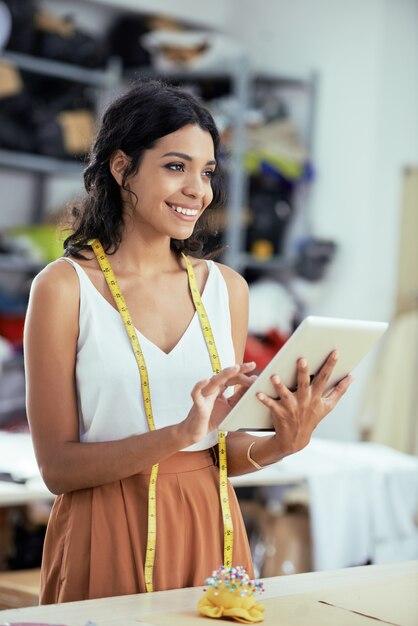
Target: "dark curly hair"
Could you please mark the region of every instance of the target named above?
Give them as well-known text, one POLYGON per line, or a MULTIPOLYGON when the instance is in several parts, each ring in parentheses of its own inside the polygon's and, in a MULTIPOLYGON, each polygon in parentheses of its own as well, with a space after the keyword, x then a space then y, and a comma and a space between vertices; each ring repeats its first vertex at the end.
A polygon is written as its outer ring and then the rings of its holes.
MULTIPOLYGON (((87 194, 79 203, 72 206, 68 227, 71 233, 64 241, 64 255, 83 259, 82 251, 90 248, 88 241, 94 238, 99 239, 106 252, 112 253, 117 250, 121 242, 124 222, 120 189, 110 170, 110 158, 116 150, 121 149, 130 159, 130 163, 124 173, 122 184, 124 189, 128 178, 138 171, 144 151, 152 148, 159 139, 189 124, 194 124, 209 132, 213 139, 215 158, 219 162, 219 134, 212 116, 196 97, 181 89, 155 80, 137 82, 123 95, 114 101, 106 110, 90 153, 88 164, 84 172, 84 183, 87 194)), ((211 208, 221 208, 225 201, 225 179, 218 165, 212 179, 213 200, 196 224, 193 234, 186 240, 171 239, 172 249, 201 257, 206 239, 211 230, 211 208)))

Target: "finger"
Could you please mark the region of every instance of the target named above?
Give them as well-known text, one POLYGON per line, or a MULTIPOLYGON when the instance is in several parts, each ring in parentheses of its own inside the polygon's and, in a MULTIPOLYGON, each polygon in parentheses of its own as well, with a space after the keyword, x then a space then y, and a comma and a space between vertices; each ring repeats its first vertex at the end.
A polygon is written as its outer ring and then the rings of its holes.
MULTIPOLYGON (((250 377, 242 374, 238 374, 240 375, 234 376, 219 386, 218 396, 221 397, 224 393, 229 387, 235 387, 237 392, 238 391, 243 388, 243 393, 252 385, 255 380, 250 377)), ((229 397, 232 398, 232 396, 229 397)))
POLYGON ((247 373, 254 370, 256 367, 256 363, 253 361, 249 362, 246 362, 240 365, 240 371, 243 372, 247 373))
POLYGON ((330 353, 330 354, 324 364, 319 371, 315 376, 312 383, 312 388, 313 392, 317 395, 321 395, 328 381, 337 362, 338 358, 338 352, 335 350, 330 353))
POLYGON ((240 399, 244 396, 247 391, 247 388, 242 387, 238 387, 238 388, 234 393, 233 395, 228 398, 228 402, 231 406, 235 406, 240 399))
POLYGON ((257 379, 257 376, 249 376, 242 374, 238 374, 238 375, 231 378, 227 381, 227 386, 241 385, 246 387, 247 388, 252 385, 255 380, 257 379))
POLYGON ((293 396, 291 391, 287 387, 281 380, 278 375, 273 375, 271 378, 273 384, 276 390, 278 395, 278 399, 285 402, 289 402, 293 396))
POLYGON ((240 367, 239 365, 236 365, 231 367, 223 369, 220 373, 213 376, 208 381, 204 389, 204 395, 209 395, 213 393, 219 393, 220 390, 224 391, 227 387, 230 380, 238 374, 240 367))
POLYGON ((249 377, 244 374, 253 370, 256 366, 255 362, 248 362, 240 365, 236 365, 223 369, 220 373, 213 376, 209 381, 204 390, 204 395, 209 395, 213 393, 222 394, 228 386, 242 384, 247 386, 249 377))
POLYGON ((247 376, 245 377, 247 381, 248 386, 250 386, 258 379, 258 375, 250 375, 252 376, 247 376))
POLYGON ((342 379, 324 398, 331 406, 333 408, 341 398, 346 392, 354 380, 353 376, 349 375, 342 379))
POLYGON ((277 400, 275 400, 269 396, 268 396, 262 392, 257 392, 256 396, 259 401, 273 412, 277 411, 277 400))
POLYGON ((253 361, 249 362, 247 362, 239 364, 236 364, 232 367, 226 368, 220 373, 227 372, 232 369, 237 368, 238 368, 238 373, 247 375, 256 368, 256 363, 253 361))
POLYGON ((194 386, 191 393, 192 398, 194 403, 198 404, 202 399, 202 392, 205 387, 206 387, 210 380, 211 379, 204 379, 202 380, 197 382, 194 386))
POLYGON ((302 398, 307 397, 310 385, 310 381, 309 370, 308 364, 305 358, 300 358, 297 363, 297 392, 298 396, 302 398))

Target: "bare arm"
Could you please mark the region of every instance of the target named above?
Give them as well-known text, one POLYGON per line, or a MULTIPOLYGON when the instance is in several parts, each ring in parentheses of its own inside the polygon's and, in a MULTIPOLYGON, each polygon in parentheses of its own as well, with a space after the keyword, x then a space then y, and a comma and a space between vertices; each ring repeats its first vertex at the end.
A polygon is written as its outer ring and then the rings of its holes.
POLYGON ((81 443, 79 439, 79 427, 75 381, 76 352, 78 332, 79 298, 79 285, 76 273, 70 265, 59 260, 44 269, 33 282, 25 327, 24 347, 27 393, 27 412, 36 456, 43 479, 50 490, 57 494, 108 483, 133 475, 199 440, 218 425, 217 419, 211 416, 211 409, 218 393, 229 384, 235 384, 240 375, 239 368, 231 368, 208 380, 197 383, 192 393, 194 404, 191 411, 184 421, 178 424, 116 441, 92 443, 81 443))
MULTIPOLYGON (((297 362, 298 378, 297 391, 291 392, 275 375, 272 380, 277 392, 278 400, 258 393, 258 399, 271 410, 275 433, 270 436, 256 436, 239 432, 229 432, 227 441, 228 459, 228 475, 235 476, 257 471, 256 467, 248 461, 247 452, 251 443, 255 442, 251 449, 251 458, 262 467, 276 462, 304 448, 309 442, 313 431, 321 420, 332 410, 351 384, 353 378, 347 375, 326 397, 322 395, 337 360, 336 355, 331 354, 311 385, 308 365, 302 358, 297 362)), ((237 363, 242 363, 248 329, 248 289, 244 279, 229 268, 220 266, 228 287, 232 327, 232 335, 237 363)))

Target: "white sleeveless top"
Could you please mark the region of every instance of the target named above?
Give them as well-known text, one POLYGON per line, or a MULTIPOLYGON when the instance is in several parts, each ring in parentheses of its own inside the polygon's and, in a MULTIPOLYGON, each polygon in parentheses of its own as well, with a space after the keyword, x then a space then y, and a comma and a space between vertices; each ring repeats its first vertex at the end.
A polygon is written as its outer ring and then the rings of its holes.
MULTIPOLYGON (((116 440, 149 431, 143 404, 140 377, 136 360, 120 314, 97 290, 82 267, 71 259, 63 258, 76 269, 80 285, 79 334, 77 346, 76 379, 79 418, 80 441, 91 442, 116 440)), ((192 405, 191 391, 196 382, 214 375, 197 312, 175 347, 167 354, 136 330, 148 371, 154 420, 156 429, 175 424, 185 419, 192 405)), ((235 363, 227 285, 215 262, 207 261, 209 272, 202 298, 212 329, 222 368, 229 367, 235 363)), ((205 449, 217 444, 217 432, 213 431, 199 442, 185 449, 189 451, 205 449)))

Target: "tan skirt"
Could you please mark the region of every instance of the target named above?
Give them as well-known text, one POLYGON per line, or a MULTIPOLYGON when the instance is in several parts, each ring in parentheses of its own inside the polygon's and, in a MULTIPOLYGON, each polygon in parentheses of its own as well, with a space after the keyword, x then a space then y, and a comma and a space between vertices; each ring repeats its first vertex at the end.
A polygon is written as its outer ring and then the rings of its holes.
MULTIPOLYGON (((145 592, 144 567, 146 549, 148 488, 150 469, 140 474, 103 486, 76 491, 58 496, 53 506, 46 534, 42 564, 40 604, 48 604, 145 592)), ((223 563, 223 527, 219 493, 219 471, 209 450, 198 452, 179 452, 160 463, 157 484, 157 535, 153 583, 154 591, 203 585, 205 579, 223 563)), ((243 565, 253 578, 253 570, 247 536, 234 490, 229 483, 230 504, 234 528, 233 565, 243 565)))

